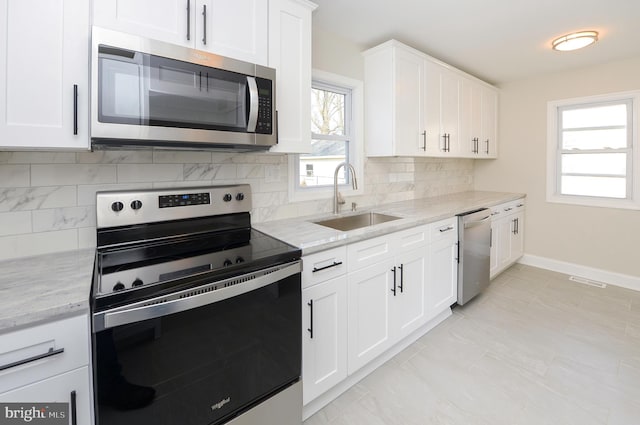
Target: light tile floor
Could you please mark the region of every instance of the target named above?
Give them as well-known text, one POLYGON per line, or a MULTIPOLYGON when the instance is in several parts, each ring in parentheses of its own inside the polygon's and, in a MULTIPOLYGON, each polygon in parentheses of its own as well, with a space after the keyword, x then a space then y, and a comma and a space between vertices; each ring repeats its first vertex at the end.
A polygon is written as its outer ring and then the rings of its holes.
POLYGON ((640 425, 640 293, 612 286, 602 289, 569 281, 566 275, 516 264, 492 281, 490 288, 464 307, 456 307, 452 316, 306 421, 304 425, 459 425, 640 425))

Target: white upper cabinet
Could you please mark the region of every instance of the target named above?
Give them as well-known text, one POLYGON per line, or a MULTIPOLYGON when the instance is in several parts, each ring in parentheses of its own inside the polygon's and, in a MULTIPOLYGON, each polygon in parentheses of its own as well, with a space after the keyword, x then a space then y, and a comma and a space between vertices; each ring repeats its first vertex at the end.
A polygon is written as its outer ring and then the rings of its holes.
POLYGON ((464 80, 462 87, 460 125, 461 123, 461 146, 463 156, 475 158, 495 158, 497 155, 496 147, 497 147, 496 139, 497 93, 495 89, 472 80, 464 80))
POLYGON ((32 1, 16 0, 0 0, 0 62, 0 149, 89 149, 88 117, 89 93, 89 3, 85 0, 32 1))
POLYGON ((193 47, 195 38, 192 30, 195 26, 195 7, 194 0, 93 0, 93 24, 97 26, 138 35, 156 40, 193 47))
POLYGON ((266 66, 268 62, 268 2, 264 0, 196 0, 196 31, 198 35, 196 39, 196 48, 211 51, 218 54, 266 66), (199 19, 206 27, 197 25, 199 19), (211 20, 211 26, 206 24, 207 18, 211 20), (212 4, 206 8, 206 14, 204 8, 205 4, 212 4), (206 37, 203 36, 206 28, 206 37), (202 43, 206 39, 206 45, 202 43))
POLYGON ((368 156, 425 156, 485 158, 496 157, 496 116, 497 94, 496 89, 481 81, 431 57, 394 40, 392 40, 364 52, 365 62, 365 129, 368 156))
POLYGON ((367 156, 420 156, 425 154, 426 144, 426 133, 424 121, 425 79, 424 58, 417 52, 394 41, 365 52, 365 100, 366 104, 365 115, 367 150, 367 156))
POLYGON ((481 126, 480 149, 480 155, 483 155, 488 158, 497 158, 497 120, 498 94, 497 90, 491 87, 482 87, 481 96, 481 126))
POLYGON ((313 10, 318 6, 305 0, 269 0, 269 58, 268 62, 269 66, 276 69, 276 98, 278 145, 271 148, 271 152, 302 153, 309 153, 311 149, 311 18, 313 10))
POLYGON ((137 35, 144 37, 203 50, 245 61, 266 65, 268 56, 268 6, 265 0, 94 0, 93 25, 137 35))

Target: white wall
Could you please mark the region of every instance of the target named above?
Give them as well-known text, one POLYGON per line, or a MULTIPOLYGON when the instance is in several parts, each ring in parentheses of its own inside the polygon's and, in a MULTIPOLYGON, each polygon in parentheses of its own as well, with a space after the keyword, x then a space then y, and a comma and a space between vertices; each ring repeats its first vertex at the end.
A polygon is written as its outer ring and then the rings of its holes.
POLYGON ((640 89, 640 58, 590 68, 551 74, 501 85, 499 116, 499 159, 492 161, 475 161, 475 189, 520 192, 527 193, 525 253, 533 255, 623 274, 640 277, 640 211, 574 206, 546 202, 546 124, 547 102, 552 100, 640 89))

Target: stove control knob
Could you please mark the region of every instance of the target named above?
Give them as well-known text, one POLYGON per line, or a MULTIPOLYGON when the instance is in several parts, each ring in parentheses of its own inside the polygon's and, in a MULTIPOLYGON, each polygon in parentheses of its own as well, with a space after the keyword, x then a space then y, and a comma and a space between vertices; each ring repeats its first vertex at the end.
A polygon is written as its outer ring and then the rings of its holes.
POLYGON ((232 265, 233 263, 228 259, 226 259, 223 264, 224 267, 227 267, 232 265))
POLYGON ((223 200, 226 202, 230 202, 233 198, 231 194, 228 193, 224 195, 223 200))
POLYGON ((137 278, 133 281, 132 286, 133 287, 135 287, 143 285, 143 281, 139 278, 137 278))
POLYGON ((244 263, 245 262, 244 258, 239 256, 240 257, 237 257, 235 261, 236 261, 236 264, 244 263))
POLYGON ((120 282, 118 282, 114 285, 113 290, 115 291, 119 291, 124 289, 126 287, 120 282))
POLYGON ((242 192, 241 192, 236 195, 236 199, 237 201, 241 201, 244 200, 245 196, 242 192))
POLYGON ((123 210, 124 208, 124 204, 121 202, 117 201, 112 203, 111 206, 112 211, 117 212, 119 212, 123 210))
POLYGON ((134 210, 139 210, 141 207, 142 209, 142 202, 139 200, 135 200, 131 202, 131 208, 134 210))

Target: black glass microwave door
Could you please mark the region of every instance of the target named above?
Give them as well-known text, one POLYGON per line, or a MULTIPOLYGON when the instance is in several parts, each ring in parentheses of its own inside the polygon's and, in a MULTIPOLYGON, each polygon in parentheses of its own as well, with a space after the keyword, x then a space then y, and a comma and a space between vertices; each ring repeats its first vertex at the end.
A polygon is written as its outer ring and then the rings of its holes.
POLYGON ((246 131, 248 118, 247 85, 247 77, 243 75, 221 70, 150 55, 150 74, 148 99, 149 107, 149 124, 154 125, 230 131, 246 131))
POLYGON ((138 53, 133 54, 129 57, 121 55, 109 55, 101 53, 98 62, 99 73, 98 96, 98 118, 100 122, 118 123, 140 125, 146 121, 146 102, 144 68, 142 55, 138 53))
POLYGON ((266 287, 224 301, 175 314, 103 331, 96 334, 96 392, 98 425, 201 425, 221 423, 257 403, 265 396, 295 381, 300 376, 301 358, 301 342, 300 275, 296 274, 266 287))

